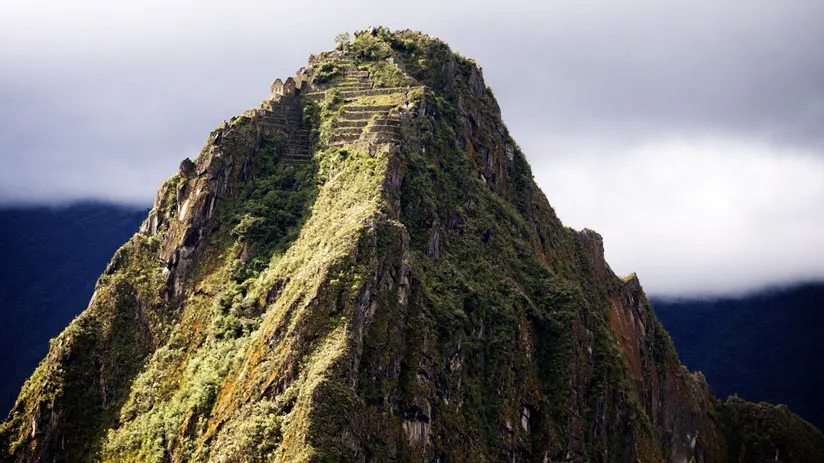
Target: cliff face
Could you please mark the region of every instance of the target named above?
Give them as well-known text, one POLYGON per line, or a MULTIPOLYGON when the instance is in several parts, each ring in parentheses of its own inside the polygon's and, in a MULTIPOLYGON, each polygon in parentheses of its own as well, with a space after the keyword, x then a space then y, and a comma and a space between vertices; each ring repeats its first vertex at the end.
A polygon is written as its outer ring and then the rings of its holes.
POLYGON ((117 252, 99 282, 89 307, 51 345, 49 354, 23 388, 8 420, 0 428, 3 459, 10 461, 641 461, 817 461, 824 452, 824 439, 818 430, 781 408, 714 399, 701 375, 690 374, 682 365, 634 275, 620 280, 604 261, 602 240, 596 232, 565 229, 533 181, 528 163, 501 120, 499 107, 476 65, 434 39, 414 32, 364 31, 341 50, 312 57, 293 79, 276 83, 266 102, 214 130, 196 161, 183 161, 180 172, 161 186, 153 208, 139 232, 117 252))

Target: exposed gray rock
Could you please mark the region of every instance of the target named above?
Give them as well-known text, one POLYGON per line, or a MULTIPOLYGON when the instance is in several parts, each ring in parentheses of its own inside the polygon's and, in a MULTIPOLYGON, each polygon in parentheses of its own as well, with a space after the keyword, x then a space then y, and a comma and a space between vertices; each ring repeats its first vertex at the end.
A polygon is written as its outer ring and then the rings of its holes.
POLYGON ((439 258, 440 254, 440 222, 436 219, 433 223, 430 233, 430 237, 428 245, 427 255, 436 260, 439 258))
POLYGON ((179 169, 182 176, 187 178, 192 176, 196 172, 196 167, 194 163, 187 156, 181 163, 179 169))

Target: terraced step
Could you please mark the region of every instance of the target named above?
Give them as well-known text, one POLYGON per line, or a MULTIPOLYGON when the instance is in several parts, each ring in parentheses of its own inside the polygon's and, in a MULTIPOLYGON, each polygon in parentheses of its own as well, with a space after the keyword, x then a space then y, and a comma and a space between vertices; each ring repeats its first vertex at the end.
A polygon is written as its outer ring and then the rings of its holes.
POLYGON ((399 140, 402 136, 401 132, 379 131, 368 131, 367 135, 367 139, 374 140, 382 139, 386 139, 399 140))
POLYGON ((313 163, 311 158, 299 159, 298 158, 292 159, 283 159, 283 158, 279 161, 284 165, 293 165, 291 166, 300 165, 305 165, 313 163))
MULTIPOLYGON (((397 93, 399 94, 405 92, 405 88, 386 88, 376 89, 372 88, 371 84, 365 83, 360 83, 356 84, 345 84, 332 87, 338 89, 342 98, 354 98, 368 96, 373 96, 388 95, 397 93)), ((302 95, 303 97, 313 101, 318 101, 324 98, 329 90, 317 90, 319 91, 309 92, 302 95)))
POLYGON ((355 84, 345 84, 339 85, 334 88, 344 91, 353 91, 370 90, 372 89, 372 85, 368 83, 357 83, 355 84))
POLYGON ((280 154, 279 158, 283 160, 290 160, 301 159, 312 160, 312 155, 305 151, 304 152, 288 153, 284 153, 280 154))
POLYGON ((280 96, 280 100, 276 102, 268 101, 267 107, 263 109, 266 113, 271 114, 289 112, 299 111, 298 100, 298 96, 292 96, 288 97, 280 96))
POLYGON ((400 127, 400 120, 396 118, 381 118, 374 120, 372 125, 377 126, 385 126, 400 127))
POLYGON ((289 111, 280 110, 269 112, 259 117, 264 118, 273 118, 293 117, 298 116, 302 113, 296 109, 289 111))
POLYGON ((368 122, 367 118, 362 120, 343 120, 335 122, 335 128, 342 127, 365 127, 368 122))
POLYGON ((265 119, 261 119, 260 122, 270 124, 288 124, 291 126, 299 124, 302 120, 299 118, 267 118, 265 119))
POLYGON ((269 124, 281 124, 296 125, 301 122, 301 118, 295 117, 296 118, 274 117, 268 117, 260 119, 261 122, 269 124))
POLYGON ((400 127, 401 123, 399 119, 390 118, 386 117, 377 117, 372 123, 372 125, 386 125, 392 127, 400 127))
POLYGON ((364 96, 375 96, 396 93, 400 93, 389 89, 373 89, 371 83, 358 83, 354 84, 341 84, 332 86, 330 89, 324 90, 319 90, 303 94, 303 97, 316 101, 323 98, 329 90, 333 88, 338 90, 342 98, 350 98, 364 96))
POLYGON ((360 137, 360 135, 334 135, 330 137, 329 144, 332 145, 338 145, 350 143, 357 141, 360 137))
POLYGON ((338 82, 343 81, 361 81, 369 79, 369 73, 365 71, 360 71, 349 69, 339 67, 340 74, 334 77, 334 81, 338 82))
POLYGON ((367 121, 372 118, 376 114, 384 113, 380 111, 369 112, 363 111, 365 112, 350 112, 352 113, 345 112, 340 115, 341 120, 346 121, 367 121))
POLYGON ((401 142, 400 136, 381 133, 374 133, 369 139, 370 142, 375 143, 394 143, 396 144, 401 142))
MULTIPOLYGON (((353 88, 349 89, 345 88, 338 88, 339 95, 344 98, 343 99, 346 104, 358 103, 358 96, 351 97, 353 96, 347 96, 347 94, 355 92, 370 91, 369 89, 361 89, 353 88)), ((392 96, 389 97, 392 98, 392 96)))
POLYGON ((291 111, 287 111, 281 110, 269 112, 261 117, 265 118, 272 117, 293 117, 302 113, 296 109, 291 111))
POLYGON ((284 109, 288 108, 297 103, 298 99, 297 95, 280 95, 273 100, 269 100, 266 102, 269 110, 273 110, 284 109))
POLYGON ((366 90, 344 91, 340 91, 340 96, 344 98, 349 98, 369 96, 374 96, 395 94, 406 93, 406 87, 396 87, 394 88, 385 88, 366 90))
POLYGON ((322 100, 325 96, 326 92, 324 91, 320 91, 322 92, 312 92, 302 95, 305 98, 312 101, 318 101, 322 100))
POLYGON ((289 151, 298 151, 311 149, 312 144, 308 142, 286 142, 280 150, 284 152, 289 151))
POLYGON ((373 105, 371 106, 347 106, 344 108, 344 112, 347 113, 376 112, 385 112, 396 107, 396 105, 373 105))
POLYGON ((376 133, 380 132, 387 133, 400 133, 401 130, 399 126, 373 125, 369 127, 369 133, 376 133))
POLYGON ((288 144, 282 148, 281 153, 291 153, 306 152, 311 150, 311 145, 307 144, 288 144))
POLYGON ((360 135, 363 131, 363 127, 341 127, 334 129, 333 135, 360 135))

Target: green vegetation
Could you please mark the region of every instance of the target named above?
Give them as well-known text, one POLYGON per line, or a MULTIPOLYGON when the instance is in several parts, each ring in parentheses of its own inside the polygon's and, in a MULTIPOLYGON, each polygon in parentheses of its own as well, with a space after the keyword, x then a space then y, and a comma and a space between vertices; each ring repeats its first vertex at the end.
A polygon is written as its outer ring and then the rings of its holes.
POLYGON ((820 461, 824 453, 824 437, 820 431, 788 410, 786 406, 747 402, 733 395, 721 408, 719 415, 720 424, 727 441, 727 453, 730 461, 746 461, 755 463, 779 461, 820 461))
POLYGON ((316 188, 313 165, 284 166, 278 163, 279 143, 265 141, 254 159, 253 168, 257 172, 255 176, 244 183, 236 200, 227 212, 228 223, 233 226, 231 236, 246 247, 247 261, 243 268, 244 279, 252 276, 269 265, 273 253, 282 253, 297 236, 303 221, 307 217, 311 203, 316 193, 316 188))
POLYGON ((387 61, 393 59, 394 55, 388 42, 381 36, 375 36, 365 33, 359 35, 350 45, 350 52, 355 58, 358 64, 369 71, 375 83, 375 87, 399 87, 408 85, 413 82, 394 64, 387 61))
POLYGON ((336 49, 344 50, 350 41, 350 35, 347 31, 339 34, 338 33, 335 37, 336 49))
POLYGON ((403 97, 399 94, 389 94, 387 95, 363 96, 355 98, 353 102, 349 104, 352 106, 374 106, 397 105, 403 102, 403 97))
MULTIPOLYGON (((284 251, 297 234, 297 227, 309 212, 308 205, 314 194, 311 166, 278 167, 275 144, 264 144, 253 165, 257 178, 245 183, 233 203, 221 211, 221 222, 236 225, 228 230, 229 237, 218 235, 209 245, 225 249, 216 271, 202 280, 201 291, 216 295, 213 299, 196 294, 188 300, 185 309, 191 318, 206 320, 208 327, 195 334, 184 328, 175 331, 169 343, 156 351, 144 370, 131 385, 129 397, 118 418, 120 426, 109 430, 101 455, 105 461, 165 461, 169 452, 197 459, 201 458, 194 434, 210 414, 225 377, 243 360, 248 345, 258 330, 263 310, 256 296, 250 292, 256 282, 254 278, 284 251), (246 261, 234 258, 241 247, 246 261)), ((244 430, 278 422, 278 417, 261 417, 251 412, 270 409, 259 403, 249 414, 244 430)), ((264 452, 265 447, 240 447, 242 451, 264 452)), ((265 428, 257 432, 277 435, 279 428, 265 428)))
POLYGON ((322 64, 318 67, 317 72, 315 78, 315 82, 319 84, 323 84, 329 82, 335 78, 341 75, 340 69, 332 63, 327 62, 322 64))

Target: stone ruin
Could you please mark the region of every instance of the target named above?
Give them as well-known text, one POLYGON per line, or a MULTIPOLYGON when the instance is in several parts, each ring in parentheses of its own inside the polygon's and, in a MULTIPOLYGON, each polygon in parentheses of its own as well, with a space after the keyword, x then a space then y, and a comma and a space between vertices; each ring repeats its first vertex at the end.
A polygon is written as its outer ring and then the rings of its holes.
POLYGON ((297 96, 300 90, 299 83, 292 77, 288 77, 284 83, 279 77, 272 85, 270 91, 270 98, 278 99, 281 97, 290 97, 297 96))

